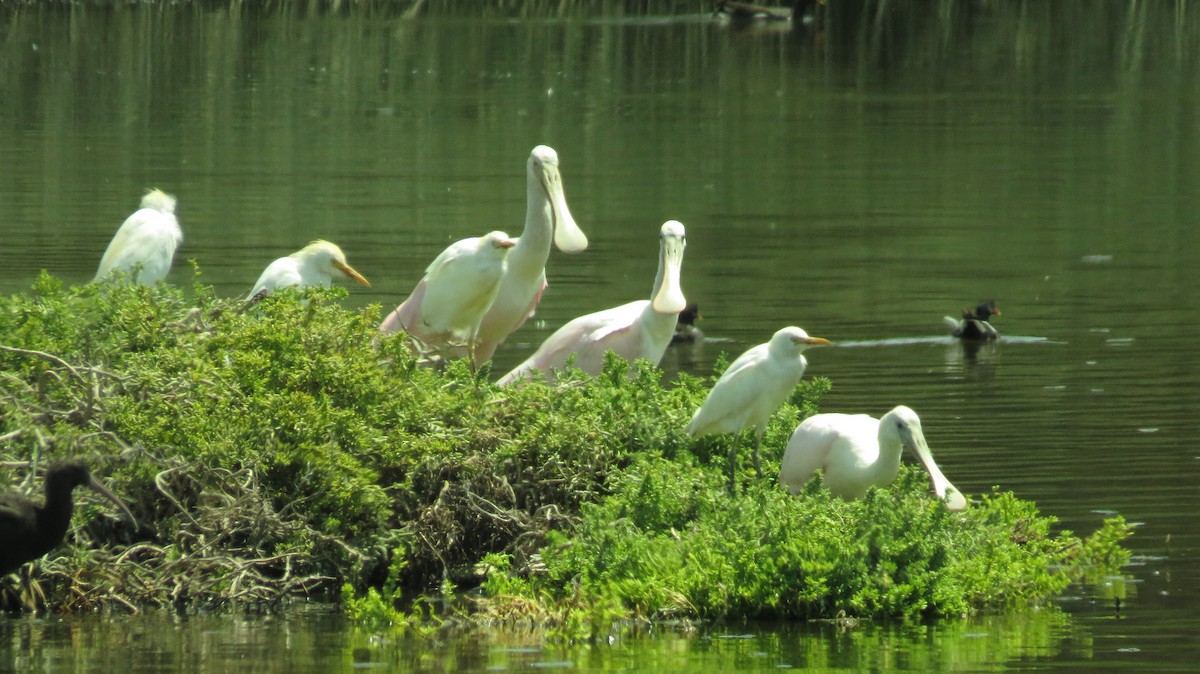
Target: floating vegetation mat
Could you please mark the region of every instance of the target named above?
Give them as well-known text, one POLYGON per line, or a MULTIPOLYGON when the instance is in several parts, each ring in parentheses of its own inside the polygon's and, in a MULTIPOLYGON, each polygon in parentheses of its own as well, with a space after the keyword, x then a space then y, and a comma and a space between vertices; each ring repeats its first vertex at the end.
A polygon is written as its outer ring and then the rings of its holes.
POLYGON ((814 413, 828 380, 806 379, 773 417, 762 442, 768 478, 758 480, 745 459, 736 496, 725 489, 727 435, 691 440, 683 429, 712 382, 685 375, 667 383, 658 368, 611 359, 598 378, 570 371, 555 382, 496 389, 492 372, 455 361, 439 370, 418 365, 401 336, 378 339, 379 307, 347 311, 341 290, 278 294, 251 307, 213 296, 211 289, 131 286, 119 282, 68 288, 46 274, 29 291, 0 300, 0 485, 39 492, 40 470, 56 460, 79 457, 131 507, 139 526, 122 521, 112 506, 77 489, 74 522, 63 545, 0 582, 6 605, 74 612, 102 607, 268 608, 295 596, 343 601, 349 613, 365 622, 418 627, 454 622, 527 622, 561 627, 573 635, 613 620, 745 618, 926 618, 1045 603, 1088 569, 1118 567, 1128 556, 1120 544, 1130 530, 1118 516, 1097 524, 1090 538, 1059 530, 1035 506, 1001 490, 975 496, 967 511, 952 514, 932 496, 922 473, 906 469, 894 484, 853 503, 835 499, 815 480, 798 496, 788 495, 773 477, 788 436, 799 420, 814 413))

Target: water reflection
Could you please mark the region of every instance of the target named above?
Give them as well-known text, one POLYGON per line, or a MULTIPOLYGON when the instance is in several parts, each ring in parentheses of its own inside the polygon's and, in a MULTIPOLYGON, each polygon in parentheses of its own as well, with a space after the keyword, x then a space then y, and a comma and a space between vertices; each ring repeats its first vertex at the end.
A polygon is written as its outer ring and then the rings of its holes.
MULTIPOLYGON (((943 469, 965 493, 1011 488, 1078 532, 1091 531, 1105 509, 1145 522, 1132 542, 1138 552, 1163 557, 1131 571, 1142 582, 1117 619, 1101 608, 1067 604, 1088 628, 1056 642, 1055 628, 988 623, 999 639, 1031 644, 998 648, 997 664, 1036 655, 1146 667, 1187 657, 1195 619, 1183 598, 1200 589, 1198 554, 1200 359, 1190 322, 1200 309, 1200 227, 1200 15, 1183 2, 833 2, 821 33, 753 34, 721 30, 699 13, 669 17, 673 3, 654 4, 649 20, 620 2, 590 3, 432 3, 422 20, 406 20, 393 3, 368 3, 371 11, 317 10, 315 4, 198 3, 106 6, 5 3, 0 54, 0 292, 24 291, 43 267, 69 282, 86 282, 133 199, 155 185, 178 195, 184 238, 170 283, 210 283, 221 296, 244 296, 266 263, 315 238, 336 240, 374 286, 347 299, 350 306, 396 306, 447 242, 492 230, 519 231, 525 209, 523 161, 539 142, 558 149, 572 211, 593 242, 582 256, 551 259, 539 314, 497 351, 494 373, 510 370, 569 318, 646 294, 640 243, 670 217, 688 226, 687 297, 704 307, 706 341, 665 357, 667 369, 707 375, 720 353, 735 356, 785 325, 798 325, 844 346, 811 354, 809 375, 831 378, 825 411, 880 413, 900 403, 918 410, 943 469), (967 297, 995 297, 1004 304, 1004 339, 973 352, 938 338, 897 339, 936 332, 945 311, 967 297), (1131 662, 1113 645, 1126 640, 1141 650, 1131 662), (521 12, 554 20, 510 21, 521 12)), ((796 647, 672 633, 635 656, 617 649, 543 658, 548 662, 626 662, 661 649, 718 658, 720 666, 821 663, 832 668, 909 662, 898 654, 913 649, 932 664, 937 648, 897 631, 834 633, 799 626, 796 647)), ((135 628, 110 630, 83 622, 1 621, 6 647, 62 639, 144 641, 135 628)), ((186 667, 205 640, 187 628, 164 654, 145 644, 147 668, 186 667)), ((216 642, 225 628, 287 643, 288 625, 195 618, 216 642)), ((349 668, 353 656, 302 648, 316 664, 349 668)), ((59 652, 33 664, 85 668, 85 658, 59 652)), ((988 641, 961 635, 961 652, 988 641)), ((439 667, 414 655, 405 667, 439 667)), ((956 653, 975 668, 1000 667, 956 653)), ((292 635, 292 645, 326 638, 292 635)))
POLYGON ((1076 662, 1091 659, 1088 637, 1064 612, 1053 607, 1005 616, 983 616, 924 626, 850 626, 836 621, 764 627, 753 623, 735 626, 664 626, 647 632, 630 626, 592 644, 553 646, 545 632, 535 629, 493 629, 461 633, 451 630, 430 638, 358 630, 327 609, 304 607, 273 616, 179 615, 158 612, 140 616, 85 616, 68 620, 11 619, 0 621, 0 653, 20 671, 185 671, 326 672, 377 669, 430 672, 526 671, 532 669, 569 669, 573 671, 739 671, 764 668, 798 668, 855 671, 882 669, 925 672, 951 669, 998 670, 1012 663, 1048 663, 1067 654, 1076 662))

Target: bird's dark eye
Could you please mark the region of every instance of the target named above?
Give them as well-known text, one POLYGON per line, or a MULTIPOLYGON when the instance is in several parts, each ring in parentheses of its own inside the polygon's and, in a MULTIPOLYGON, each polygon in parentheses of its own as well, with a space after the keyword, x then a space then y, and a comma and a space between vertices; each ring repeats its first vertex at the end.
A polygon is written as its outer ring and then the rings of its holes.
POLYGON ((908 425, 902 420, 897 420, 896 424, 898 429, 904 430, 908 425))

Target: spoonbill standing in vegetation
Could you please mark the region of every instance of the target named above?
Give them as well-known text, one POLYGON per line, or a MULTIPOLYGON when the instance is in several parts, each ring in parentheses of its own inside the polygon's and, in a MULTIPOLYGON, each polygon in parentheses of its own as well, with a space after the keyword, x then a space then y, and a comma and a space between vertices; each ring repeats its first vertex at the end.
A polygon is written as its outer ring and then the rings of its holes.
POLYGON ((575 318, 556 331, 525 361, 499 380, 498 384, 504 386, 539 372, 551 378, 554 370, 562 368, 573 353, 576 357, 574 366, 594 375, 600 373, 606 351, 612 350, 630 362, 641 357, 658 364, 673 336, 678 314, 687 304, 680 286, 680 272, 686 243, 685 228, 680 222, 672 220, 663 224, 660 230, 660 244, 658 269, 649 300, 639 300, 616 307, 575 318))
POLYGON ((552 238, 559 250, 570 254, 585 250, 589 242, 576 223, 567 205, 555 150, 540 144, 533 149, 527 163, 527 209, 524 230, 507 256, 507 266, 495 300, 481 322, 475 347, 476 366, 491 358, 499 344, 519 328, 534 314, 541 295, 547 286, 545 267, 549 256, 552 238))
POLYGON ((106 487, 92 476, 85 465, 79 461, 70 461, 54 465, 47 470, 44 486, 45 496, 44 503, 40 506, 24 495, 17 493, 0 494, 0 542, 0 576, 13 572, 26 562, 38 558, 61 543, 67 531, 73 510, 72 491, 77 486, 89 486, 114 503, 131 524, 135 520, 127 507, 106 487))
POLYGON ((860 498, 873 486, 885 486, 894 481, 898 474, 902 452, 905 447, 914 453, 930 476, 933 490, 951 511, 960 511, 966 507, 966 499, 944 476, 933 459, 922 430, 921 420, 913 410, 905 406, 898 406, 879 419, 863 414, 853 415, 830 413, 816 415, 807 419, 796 428, 785 450, 780 471, 780 483, 793 494, 799 493, 817 470, 822 470, 824 483, 833 495, 848 500, 860 498))
POLYGON ((154 188, 141 199, 140 208, 124 221, 105 250, 93 281, 100 281, 116 270, 124 271, 136 283, 152 285, 165 278, 171 267, 176 249, 183 239, 182 232, 175 214, 176 198, 154 188))
POLYGON ((311 243, 302 249, 290 255, 276 259, 262 272, 251 292, 248 299, 263 291, 271 292, 287 287, 304 288, 310 286, 330 287, 334 275, 338 273, 369 287, 370 283, 354 269, 348 265, 343 251, 336 245, 327 241, 319 240, 311 243))
POLYGON ((966 340, 988 340, 998 338, 998 333, 989 321, 992 315, 1000 315, 1001 312, 997 309, 993 300, 982 300, 974 310, 968 309, 963 310, 961 320, 946 316, 942 318, 950 329, 954 337, 966 340))
POLYGON ((455 346, 465 346, 473 364, 477 337, 482 319, 495 300, 506 269, 506 254, 516 245, 504 232, 494 231, 483 236, 459 240, 448 247, 427 267, 425 275, 407 299, 385 319, 379 329, 385 333, 403 330, 423 345, 443 354, 449 354, 455 346))
POLYGON ((725 370, 693 417, 686 432, 693 437, 717 433, 733 433, 734 437, 729 453, 729 490, 735 490, 738 441, 741 432, 747 428, 755 428, 754 468, 761 479, 762 473, 759 454, 762 436, 771 415, 785 401, 801 379, 807 365, 803 352, 810 347, 831 344, 827 339, 809 336, 802 328, 791 326, 778 330, 769 342, 755 346, 743 353, 725 370))

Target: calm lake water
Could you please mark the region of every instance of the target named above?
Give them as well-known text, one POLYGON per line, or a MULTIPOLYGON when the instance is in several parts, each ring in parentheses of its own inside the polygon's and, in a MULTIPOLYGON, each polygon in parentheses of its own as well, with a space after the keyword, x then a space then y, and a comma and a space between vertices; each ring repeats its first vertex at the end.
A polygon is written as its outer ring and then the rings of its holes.
POLYGON ((169 282, 190 286, 194 259, 202 281, 228 296, 245 294, 267 262, 319 237, 337 242, 373 286, 350 288, 349 305, 391 308, 407 295, 435 255, 451 241, 501 228, 516 236, 524 225, 524 161, 539 142, 558 149, 569 206, 592 243, 582 255, 552 254, 539 315, 497 351, 496 370, 507 371, 568 318, 649 295, 661 222, 678 218, 689 228, 683 291, 702 306, 707 343, 667 353, 664 367, 706 375, 721 351, 734 355, 792 323, 840 345, 811 352, 809 373, 833 380, 824 410, 880 414, 900 402, 917 409, 943 472, 966 494, 1010 489, 1078 532, 1091 532, 1110 511, 1139 523, 1129 574, 1030 614, 844 630, 828 624, 758 624, 635 632, 591 648, 547 649, 539 633, 510 630, 409 640, 362 635, 325 609, 298 610, 276 617, 195 616, 0 618, 0 670, 169 672, 394 670, 411 671, 575 670, 730 671, 803 667, 847 670, 1194 669, 1200 658, 1200 448, 1200 349, 1192 323, 1200 308, 1200 21, 1196 7, 1185 3, 1063 2, 918 3, 881 17, 832 8, 825 31, 742 30, 710 21, 703 2, 648 2, 654 14, 628 14, 615 2, 515 19, 498 9, 440 7, 414 20, 368 5, 331 13, 219 3, 97 8, 0 6, 0 293, 21 292, 42 268, 73 284, 89 281, 109 239, 149 186, 175 193, 185 237, 169 282), (998 300, 1001 341, 972 353, 944 338, 941 318, 986 297, 998 300))

